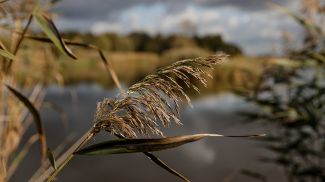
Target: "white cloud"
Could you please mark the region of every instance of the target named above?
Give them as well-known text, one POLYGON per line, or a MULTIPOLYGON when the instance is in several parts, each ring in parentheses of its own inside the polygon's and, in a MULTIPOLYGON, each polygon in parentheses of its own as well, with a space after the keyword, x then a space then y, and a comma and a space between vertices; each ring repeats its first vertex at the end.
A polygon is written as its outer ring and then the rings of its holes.
POLYGON ((100 34, 108 32, 118 32, 122 29, 121 28, 120 24, 116 23, 104 22, 98 22, 94 23, 91 27, 91 30, 90 31, 94 34, 100 34))
MULTIPOLYGON (((191 3, 185 5, 177 11, 170 11, 170 7, 174 4, 160 2, 146 5, 141 4, 133 6, 112 14, 108 13, 106 19, 92 23, 90 27, 88 23, 86 24, 87 29, 96 34, 107 32, 118 32, 124 34, 135 31, 145 31, 151 34, 155 34, 160 33, 164 34, 179 33, 184 33, 184 22, 190 22, 196 29, 196 33, 200 35, 211 34, 221 34, 225 40, 235 43, 241 46, 246 53, 251 54, 259 54, 272 53, 275 44, 280 48, 282 32, 285 30, 293 31, 295 37, 299 36, 299 30, 294 22, 287 17, 273 10, 253 11, 245 11, 233 6, 210 6, 212 7, 201 6, 191 3)), ((73 21, 72 25, 85 27, 85 25, 76 24, 73 21)), ((65 20, 65 26, 70 26, 65 20)))

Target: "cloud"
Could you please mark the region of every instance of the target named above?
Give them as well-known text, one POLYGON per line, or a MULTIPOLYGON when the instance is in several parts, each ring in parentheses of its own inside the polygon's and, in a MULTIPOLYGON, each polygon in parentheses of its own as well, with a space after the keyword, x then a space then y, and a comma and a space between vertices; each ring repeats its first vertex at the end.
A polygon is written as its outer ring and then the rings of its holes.
MULTIPOLYGON (((177 1, 167 0, 163 1, 155 0, 125 0, 121 1, 105 0, 93 0, 91 4, 87 1, 73 0, 66 0, 54 10, 62 16, 58 20, 59 28, 66 29, 84 31, 90 31, 96 34, 107 32, 118 32, 124 34, 134 31, 144 31, 153 34, 162 33, 160 34, 183 33, 185 29, 184 22, 190 23, 198 35, 215 34, 221 34, 225 40, 240 45, 247 54, 259 54, 272 53, 275 44, 280 48, 282 32, 288 30, 293 32, 294 37, 299 36, 299 29, 294 22, 287 17, 283 16, 279 16, 278 12, 266 9, 265 1, 257 0, 193 0, 189 1, 181 0, 177 1)), ((283 0, 271 0, 275 2, 294 5, 293 1, 283 0)))
MULTIPOLYGON (((131 7, 137 5, 150 5, 158 3, 164 3, 168 5, 171 10, 173 9, 177 11, 187 4, 193 4, 198 6, 215 7, 231 6, 241 10, 257 11, 266 9, 267 8, 265 0, 125 0, 121 1, 111 0, 93 0, 90 2, 86 0, 65 0, 58 4, 58 6, 53 10, 63 15, 64 17, 77 19, 92 18, 105 18, 109 14, 117 12, 131 7)), ((275 2, 279 4, 286 5, 293 1, 287 0, 268 0, 271 2, 275 2)))
POLYGON ((267 2, 271 2, 276 3, 282 5, 287 5, 291 2, 288 0, 194 0, 194 2, 200 5, 212 7, 210 6, 231 6, 241 10, 254 11, 258 11, 268 9, 267 2))
POLYGON ((121 28, 120 24, 116 23, 103 22, 99 21, 100 22, 97 22, 92 25, 91 32, 95 34, 101 34, 107 32, 117 32, 121 31, 122 27, 121 28))
POLYGON ((260 54, 271 53, 276 45, 280 46, 282 38, 282 32, 285 30, 293 30, 294 36, 299 36, 299 29, 295 23, 287 17, 281 17, 276 12, 270 11, 265 11, 247 12, 230 6, 226 7, 216 7, 212 8, 200 7, 190 4, 184 7, 183 10, 171 13, 166 5, 161 3, 143 6, 133 6, 118 13, 116 20, 98 21, 92 25, 90 31, 97 34, 109 31, 113 31, 125 34, 134 31, 144 31, 153 34, 161 34, 184 33, 185 30, 183 24, 187 21, 195 27, 197 35, 216 34, 221 34, 225 40, 240 45, 247 54, 260 54))

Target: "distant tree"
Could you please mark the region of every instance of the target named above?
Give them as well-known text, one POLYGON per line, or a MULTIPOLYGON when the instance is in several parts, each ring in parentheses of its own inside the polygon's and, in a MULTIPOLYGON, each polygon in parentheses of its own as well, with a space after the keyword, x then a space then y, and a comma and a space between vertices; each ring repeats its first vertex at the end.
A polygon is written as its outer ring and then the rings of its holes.
POLYGON ((241 49, 235 45, 227 43, 224 42, 221 36, 222 35, 216 34, 214 35, 210 35, 199 37, 200 36, 195 36, 194 38, 200 48, 201 47, 207 49, 211 51, 223 51, 229 54, 233 55, 242 53, 241 49))
POLYGON ((156 53, 161 54, 168 50, 172 49, 183 48, 200 48, 205 49, 212 52, 221 51, 225 52, 231 55, 241 54, 242 53, 241 49, 237 46, 233 44, 227 43, 222 39, 221 35, 217 35, 197 36, 192 37, 187 35, 183 35, 177 34, 166 36, 159 34, 152 36, 144 32, 134 32, 127 35, 120 35, 116 33, 108 33, 99 35, 95 35, 88 33, 83 34, 76 32, 65 32, 62 36, 69 39, 78 40, 83 40, 90 43, 97 45, 105 50, 112 51, 122 51, 145 52, 152 52, 156 53))
POLYGON ((176 48, 193 47, 197 47, 197 44, 193 38, 186 36, 179 35, 175 35, 170 37, 168 43, 169 41, 169 48, 176 48))
POLYGON ((134 44, 134 50, 138 52, 142 52, 146 51, 146 43, 150 42, 151 38, 152 40, 151 36, 146 33, 142 32, 134 32, 129 35, 129 37, 134 44))

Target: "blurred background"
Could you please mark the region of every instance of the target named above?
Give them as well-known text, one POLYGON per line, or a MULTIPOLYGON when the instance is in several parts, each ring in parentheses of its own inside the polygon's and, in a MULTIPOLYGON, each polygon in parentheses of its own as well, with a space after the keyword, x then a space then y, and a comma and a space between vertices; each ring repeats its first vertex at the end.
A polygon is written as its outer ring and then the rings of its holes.
MULTIPOLYGON (((193 181, 303 181, 320 182, 325 181, 325 122, 324 118, 325 94, 325 51, 324 47, 325 11, 325 0, 126 0, 122 1, 104 0, 53 0, 41 2, 46 9, 64 39, 95 45, 104 52, 125 89, 159 68, 180 60, 208 56, 220 51, 230 54, 229 61, 215 67, 212 73, 215 79, 209 79, 208 88, 203 87, 200 96, 191 90, 187 91, 193 100, 194 109, 183 104, 181 113, 183 126, 173 126, 163 130, 167 136, 201 133, 215 133, 235 135, 266 133, 267 137, 259 139, 218 138, 208 139, 173 149, 155 153, 163 160, 193 181)), ((84 48, 69 46, 77 57, 76 61, 64 55, 54 46, 31 40, 24 40, 13 66, 10 78, 24 93, 32 98, 36 87, 41 91, 37 101, 47 135, 48 145, 55 150, 56 156, 61 153, 93 125, 93 118, 96 108, 96 103, 105 98, 117 97, 119 92, 100 59, 96 51, 84 48)), ((141 154, 130 154, 93 157, 76 156, 58 177, 57 181, 177 181, 179 179, 160 168, 141 154)), ((1 4, 1 39, 7 47, 11 46, 17 31, 21 32, 36 3, 31 0, 13 0, 1 4)), ((40 166, 39 145, 33 144, 19 166, 10 175, 10 181, 27 181, 40 166)), ((25 130, 19 123, 15 126, 18 131, 19 141, 13 148, 9 163, 13 161, 28 140, 36 131, 35 126, 25 130)), ((28 34, 39 36, 44 35, 36 23, 32 23, 28 34)), ((92 143, 114 138, 102 132, 92 143)), ((14 109, 13 115, 20 110, 14 109)), ((5 133, 2 129, 2 139, 5 133)))

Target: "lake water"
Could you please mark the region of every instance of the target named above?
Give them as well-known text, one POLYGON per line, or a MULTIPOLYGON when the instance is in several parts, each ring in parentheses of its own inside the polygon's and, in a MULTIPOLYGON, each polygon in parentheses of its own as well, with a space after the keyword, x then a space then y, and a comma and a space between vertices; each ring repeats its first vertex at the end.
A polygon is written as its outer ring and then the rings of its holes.
MULTIPOLYGON (((191 181, 208 182, 223 181, 228 182, 259 181, 253 178, 242 175, 239 171, 246 169, 258 172, 265 175, 269 181, 285 182, 282 170, 278 166, 258 162, 259 157, 272 155, 260 146, 261 142, 251 139, 229 138, 209 138, 193 143, 187 144, 177 148, 155 153, 169 165, 188 177, 191 181)), ((244 122, 244 118, 237 112, 255 108, 233 94, 226 93, 217 95, 203 96, 193 102, 194 108, 186 107, 181 111, 183 126, 172 126, 164 131, 166 136, 201 133, 214 133, 234 135, 262 133, 270 133, 273 127, 260 125, 256 123, 244 122)), ((48 109, 41 109, 42 118, 44 121, 49 145, 52 149, 59 145, 61 141, 72 135, 77 139, 92 126, 96 103, 106 97, 113 97, 117 95, 117 90, 105 90, 96 85, 83 84, 76 86, 62 88, 49 86, 45 101, 54 102, 64 110, 68 118, 69 123, 62 123, 59 116, 55 111, 48 109)), ((95 181, 100 182, 123 182, 127 181, 144 182, 159 181, 163 182, 180 180, 154 164, 142 154, 125 154, 121 155, 101 156, 96 157, 82 156, 76 156, 60 174, 57 181, 68 182, 76 181, 81 182, 95 181)), ((39 157, 39 145, 35 144, 11 181, 26 181, 23 179, 29 179, 40 163, 39 157)), ((103 132, 95 142, 111 137, 103 132)), ((35 131, 34 126, 27 134, 28 135, 35 131)))

